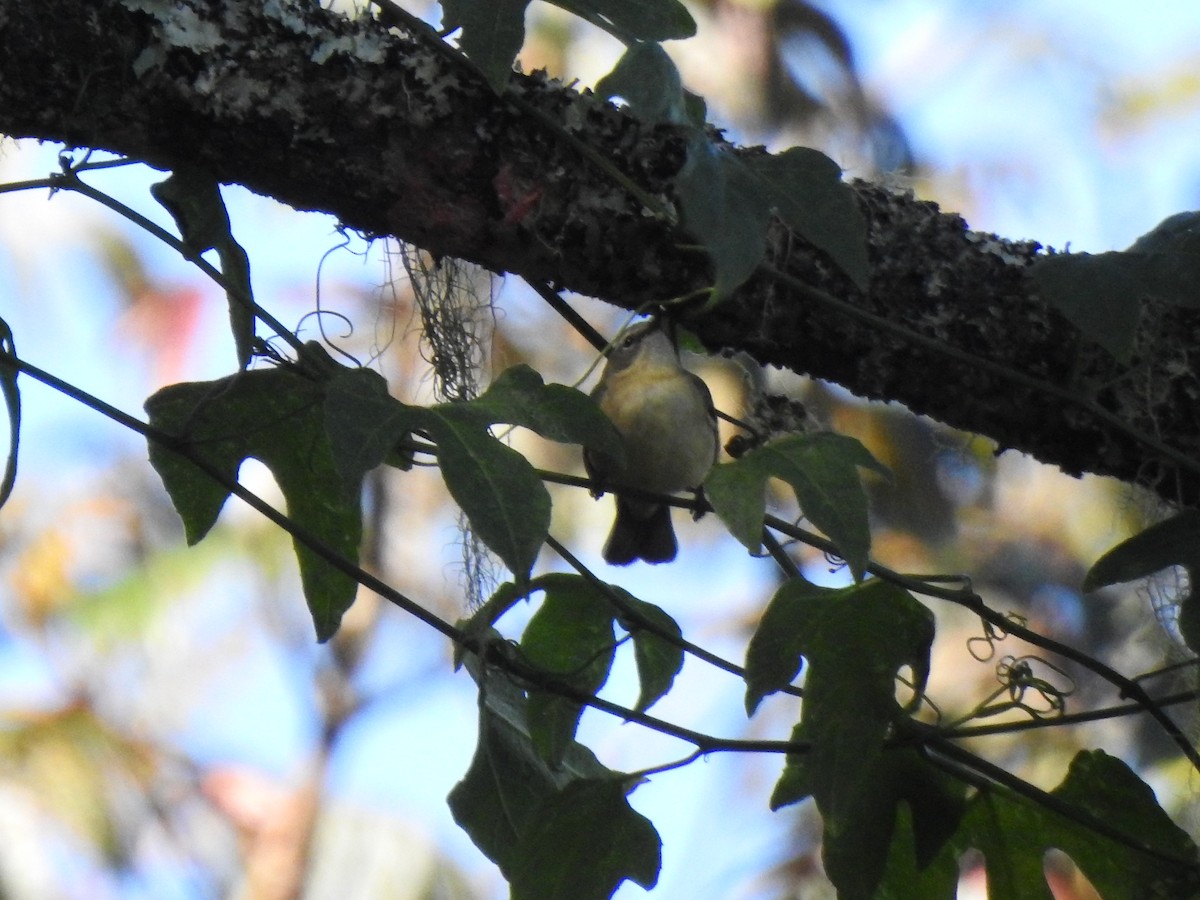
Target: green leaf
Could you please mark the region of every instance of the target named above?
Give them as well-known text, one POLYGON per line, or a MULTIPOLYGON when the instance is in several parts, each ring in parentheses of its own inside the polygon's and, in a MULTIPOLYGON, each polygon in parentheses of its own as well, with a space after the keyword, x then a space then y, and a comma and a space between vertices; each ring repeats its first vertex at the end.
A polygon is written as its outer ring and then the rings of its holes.
MULTIPOLYGON (((536 585, 545 595, 541 605, 524 630, 520 644, 525 660, 556 680, 587 694, 595 694, 607 680, 614 654, 613 608, 606 598, 585 580, 577 576, 557 574, 536 579, 536 585)), ((573 740, 584 705, 574 700, 548 691, 532 691, 529 698, 529 717, 531 737, 537 750, 551 766, 558 766, 573 740)))
POLYGON ((221 273, 226 285, 231 327, 240 368, 246 369, 253 355, 255 336, 255 321, 248 255, 232 236, 228 214, 220 193, 219 184, 212 176, 197 168, 186 167, 178 169, 164 181, 151 186, 151 194, 173 216, 187 250, 196 257, 211 249, 216 249, 221 265, 221 273))
POLYGON ((505 676, 491 674, 472 655, 466 666, 480 686, 480 722, 478 744, 469 771, 450 793, 449 804, 454 818, 483 852, 496 863, 513 887, 512 897, 524 900, 569 896, 589 900, 609 897, 618 883, 627 878, 649 888, 657 879, 659 843, 652 826, 623 800, 629 778, 604 768, 587 748, 572 741, 559 767, 550 767, 535 748, 530 730, 528 701, 505 676), (565 883, 572 885, 566 893, 553 893, 565 883), (563 882, 573 874, 576 881, 563 882))
POLYGON ((758 183, 752 171, 728 149, 715 146, 698 129, 689 141, 687 161, 674 180, 683 214, 683 225, 702 245, 710 257, 715 275, 712 291, 713 303, 725 299, 749 277, 763 257, 770 210, 761 197, 758 183))
POLYGON ((1127 362, 1132 351, 1143 298, 1149 295, 1169 304, 1191 308, 1200 306, 1200 212, 1186 212, 1171 216, 1136 241, 1127 251, 1096 254, 1059 254, 1040 258, 1030 270, 1040 293, 1086 335, 1122 362, 1127 362))
MULTIPOLYGON (((458 43, 462 50, 481 70, 494 90, 501 92, 511 76, 513 63, 523 45, 525 33, 524 22, 528 0, 442 0, 444 29, 462 28, 458 43)), ((578 16, 629 44, 690 37, 695 33, 695 23, 685 7, 676 0, 548 0, 553 4, 578 16)))
POLYGON ((915 691, 922 691, 928 676, 929 651, 934 631, 932 614, 905 591, 883 582, 871 581, 840 590, 821 589, 802 581, 786 583, 771 601, 748 647, 746 663, 747 711, 753 713, 764 695, 785 687, 800 670, 802 655, 809 663, 800 723, 794 738, 812 743, 808 752, 789 755, 785 771, 771 799, 773 809, 811 793, 824 820, 823 852, 826 871, 843 898, 870 898, 883 875, 891 841, 896 804, 910 789, 914 779, 895 752, 885 752, 884 743, 904 713, 896 699, 896 674, 905 666, 911 667, 915 691))
POLYGON ((678 69, 658 43, 635 43, 627 49, 611 72, 600 80, 595 87, 597 95, 606 99, 616 96, 623 97, 633 115, 651 123, 687 124, 690 120, 687 102, 678 69))
POLYGON ((786 225, 806 240, 823 251, 864 291, 869 286, 870 266, 867 253, 866 222, 853 191, 842 179, 841 168, 827 156, 811 148, 795 147, 773 156, 767 155, 746 158, 746 163, 758 181, 758 189, 764 203, 775 211, 786 225))
POLYGON ((483 73, 491 87, 498 93, 504 89, 512 73, 513 63, 524 42, 524 25, 525 13, 529 0, 440 0, 443 11, 442 24, 445 30, 461 28, 458 45, 483 73))
POLYGON ((651 822, 628 805, 626 782, 615 777, 573 781, 544 805, 519 849, 520 862, 510 877, 512 900, 576 900, 607 900, 626 878, 648 890, 656 885, 661 862, 661 842, 651 822))
POLYGON ((1174 305, 1189 307, 1200 307, 1200 212, 1192 211, 1172 215, 1137 240, 1129 249, 1129 253, 1141 255, 1143 261, 1142 274, 1150 292, 1158 298, 1174 305))
MULTIPOLYGON (((952 834, 926 865, 900 853, 896 845, 908 838, 898 829, 888 867, 877 896, 882 900, 903 900, 929 897, 950 900, 955 894, 945 887, 949 874, 957 871, 957 858, 972 847, 984 854, 989 896, 998 900, 1052 899, 1044 874, 1044 854, 1053 847, 1067 853, 1105 900, 1167 900, 1196 896, 1200 886, 1200 869, 1196 845, 1160 808, 1151 790, 1121 761, 1098 750, 1078 752, 1064 780, 1043 804, 998 785, 986 785, 969 800, 952 834)), ((911 831, 918 837, 922 828, 915 815, 911 831)))
POLYGON ((635 709, 641 713, 646 710, 669 691, 684 662, 684 652, 680 644, 682 632, 675 620, 659 607, 635 598, 617 587, 612 588, 620 592, 626 605, 634 614, 637 620, 621 617, 620 623, 632 636, 640 685, 640 693, 635 709), (678 639, 673 641, 659 635, 667 635, 678 639), (642 622, 648 623, 654 630, 645 627, 642 622))
POLYGON ((653 42, 692 37, 696 32, 696 24, 686 7, 677 0, 548 0, 554 4, 600 27, 628 45, 639 41, 653 42))
POLYGON ((791 486, 806 518, 833 541, 857 581, 862 578, 869 556, 870 540, 867 499, 857 471, 861 466, 886 475, 887 471, 858 440, 831 432, 785 436, 747 453, 736 461, 715 466, 705 482, 705 492, 717 513, 733 535, 753 553, 759 553, 766 506, 765 487, 768 477, 778 477, 791 486))
POLYGON ((579 444, 614 459, 623 460, 623 444, 618 432, 593 399, 577 389, 559 384, 546 384, 539 373, 524 364, 511 367, 502 372, 481 396, 467 403, 446 404, 437 408, 476 417, 483 423, 501 423, 529 428, 545 438, 559 442, 579 444))
MULTIPOLYGON (((145 404, 152 427, 171 435, 195 455, 232 482, 245 458, 257 458, 269 467, 284 495, 290 519, 350 563, 357 563, 361 531, 360 481, 344 480, 337 471, 325 429, 322 386, 293 367, 246 372, 213 382, 176 384, 154 394, 145 404)), ((202 539, 215 522, 229 492, 183 456, 152 440, 149 456, 184 523, 187 540, 191 545, 202 539)), ((342 616, 355 597, 357 582, 298 541, 294 541, 304 592, 321 642, 334 635, 342 616)))
POLYGON ((1111 252, 1099 254, 1062 254, 1040 258, 1028 271, 1036 283, 1039 294, 1054 306, 1087 337, 1097 343, 1120 361, 1128 361, 1133 345, 1144 289, 1139 270, 1141 263, 1125 253, 1111 252))
POLYGON ((984 853, 990 892, 995 884, 995 897, 1051 897, 1043 875, 1043 858, 1047 848, 1058 848, 1068 854, 1104 898, 1171 898, 1195 896, 1200 884, 1196 845, 1159 807, 1152 791, 1123 762, 1098 750, 1077 753, 1063 782, 1050 794, 1066 804, 1065 809, 1051 810, 999 789, 986 790, 973 799, 956 843, 961 847, 974 846, 984 853), (1091 828, 1089 820, 1125 836, 1121 841, 1091 828))
POLYGON ((9 362, 16 359, 15 343, 10 326, 0 317, 0 390, 3 394, 9 423, 10 445, 5 465, 3 480, 0 484, 0 509, 4 506, 11 494, 16 481, 21 421, 21 401, 18 380, 19 370, 9 362))
MULTIPOLYGON (((1200 510, 1185 510, 1180 513, 1154 525, 1128 539, 1107 552, 1091 567, 1084 579, 1082 590, 1088 592, 1113 584, 1144 578, 1167 567, 1177 565, 1186 569, 1191 584, 1195 585, 1200 568, 1200 510)), ((1200 600, 1193 591, 1186 593, 1181 602, 1178 621, 1181 634, 1190 648, 1200 651, 1200 600)))
POLYGON ((360 477, 378 464, 413 430, 422 430, 437 444, 439 462, 448 490, 468 518, 474 531, 517 577, 528 574, 549 530, 551 498, 529 461, 489 433, 492 423, 525 426, 552 440, 579 443, 605 454, 623 454, 619 435, 591 398, 571 387, 544 383, 540 375, 525 365, 504 371, 482 396, 468 402, 446 403, 427 408, 407 405, 387 394, 386 384, 376 375, 345 371, 333 377, 328 386, 325 416, 339 470, 348 478, 360 477))

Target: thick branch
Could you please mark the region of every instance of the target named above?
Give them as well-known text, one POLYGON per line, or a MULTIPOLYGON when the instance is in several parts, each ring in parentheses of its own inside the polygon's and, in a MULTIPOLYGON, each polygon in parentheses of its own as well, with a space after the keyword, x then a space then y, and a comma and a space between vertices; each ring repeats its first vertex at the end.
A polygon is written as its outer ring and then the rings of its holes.
MULTIPOLYGON (((536 76, 513 78, 511 99, 499 99, 465 66, 421 37, 324 12, 315 3, 170 0, 0 0, 0 132, 116 151, 165 169, 189 163, 301 209, 326 211, 368 236, 391 234, 429 249, 634 307, 702 287, 712 276, 686 236, 647 210, 577 146, 582 141, 664 206, 674 208, 670 180, 683 161, 683 141, 671 128, 646 126, 608 105, 536 76)), ((866 294, 851 286, 821 254, 779 229, 771 238, 770 265, 847 305, 839 309, 793 284, 763 274, 693 327, 711 348, 744 350, 759 360, 835 381, 866 397, 894 400, 958 427, 985 434, 1072 472, 1092 471, 1151 484, 1167 498, 1200 499, 1200 476, 1189 460, 1200 458, 1199 386, 1186 357, 1199 335, 1196 315, 1147 306, 1133 363, 1123 368, 1079 341, 1078 333, 1031 292, 1024 270, 1039 246, 970 233, 961 218, 866 183, 856 188, 869 224, 873 278, 866 294)))

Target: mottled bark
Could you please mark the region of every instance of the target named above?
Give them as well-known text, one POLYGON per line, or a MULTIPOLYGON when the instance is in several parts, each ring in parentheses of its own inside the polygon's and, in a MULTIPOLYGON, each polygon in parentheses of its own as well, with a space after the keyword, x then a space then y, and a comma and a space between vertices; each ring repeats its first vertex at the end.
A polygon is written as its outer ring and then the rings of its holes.
MULTIPOLYGON (((678 231, 648 211, 578 148, 582 141, 668 208, 675 206, 670 181, 685 157, 681 136, 669 127, 646 125, 594 98, 536 76, 513 76, 512 99, 499 99, 472 70, 428 40, 367 18, 354 21, 293 0, 169 0, 0 0, 0 132, 116 151, 166 169, 188 163, 303 210, 323 210, 366 235, 391 235, 432 250, 632 307, 695 290, 712 279, 705 260, 678 231)), ((1039 245, 971 233, 960 218, 904 195, 863 183, 856 188, 868 221, 873 277, 866 293, 852 286, 820 252, 776 227, 767 260, 821 293, 816 295, 764 274, 753 279, 730 301, 690 324, 713 350, 742 350, 761 361, 832 380, 865 397, 895 401, 954 426, 981 433, 1073 472, 1092 471, 1153 485, 1167 499, 1200 499, 1200 425, 1195 412, 1200 388, 1187 355, 1198 340, 1196 315, 1147 305, 1131 365, 1117 366, 1035 295, 1025 272, 1039 245)))

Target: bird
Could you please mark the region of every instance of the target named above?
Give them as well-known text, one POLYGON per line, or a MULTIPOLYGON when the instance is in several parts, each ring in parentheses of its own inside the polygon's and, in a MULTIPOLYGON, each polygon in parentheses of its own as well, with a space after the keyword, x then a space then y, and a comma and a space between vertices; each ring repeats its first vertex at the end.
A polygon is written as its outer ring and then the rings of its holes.
MULTIPOLYGON (((717 419, 709 389, 703 380, 682 366, 674 339, 664 328, 664 320, 656 319, 633 326, 608 350, 606 367, 592 395, 621 436, 626 454, 622 465, 600 452, 584 450, 585 468, 598 485, 593 494, 598 497, 607 487, 626 487, 664 494, 699 488, 717 459, 718 447, 717 419)), ((678 551, 668 503, 616 495, 616 518, 603 549, 603 558, 611 565, 627 565, 639 559, 654 564, 673 561, 678 551)))

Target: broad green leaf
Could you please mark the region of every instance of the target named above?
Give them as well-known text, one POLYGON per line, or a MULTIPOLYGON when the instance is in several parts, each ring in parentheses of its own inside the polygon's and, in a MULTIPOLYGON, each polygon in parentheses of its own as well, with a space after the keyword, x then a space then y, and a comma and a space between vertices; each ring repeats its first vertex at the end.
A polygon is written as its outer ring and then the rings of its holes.
POLYGON ((474 531, 516 576, 524 576, 530 571, 550 526, 550 497, 529 461, 489 433, 493 423, 525 426, 552 440, 580 443, 605 454, 622 454, 619 435, 591 398, 571 387, 544 383, 540 375, 525 365, 505 370, 482 396, 467 402, 445 403, 426 408, 407 405, 387 394, 386 384, 378 376, 345 370, 330 380, 325 406, 326 423, 339 469, 347 478, 360 477, 378 464, 413 430, 423 431, 437 444, 439 463, 449 492, 468 518, 474 531))
POLYGON ((755 449, 733 462, 716 466, 705 481, 705 492, 717 513, 735 537, 753 553, 759 553, 766 505, 765 487, 768 477, 780 478, 792 487, 801 510, 810 522, 832 540, 857 580, 862 578, 869 556, 870 540, 867 500, 857 469, 868 468, 885 475, 887 471, 858 440, 831 432, 787 436, 755 449))
POLYGON ((808 752, 791 754, 772 799, 773 809, 811 793, 824 820, 823 852, 826 871, 843 898, 871 898, 883 874, 891 841, 896 803, 904 798, 914 782, 911 767, 903 766, 895 751, 885 751, 884 744, 897 720, 905 715, 896 699, 896 673, 909 666, 916 691, 923 690, 928 674, 929 650, 934 632, 932 614, 905 591, 883 582, 871 581, 840 590, 821 589, 802 581, 786 583, 771 601, 749 645, 746 662, 747 710, 752 714, 762 697, 787 685, 800 669, 802 655, 809 663, 800 723, 794 738, 812 743, 808 752))
POLYGON ((474 656, 468 658, 466 666, 480 686, 480 724, 477 748, 469 771, 450 793, 449 804, 454 818, 483 852, 496 863, 512 885, 512 897, 522 900, 569 896, 583 900, 607 898, 621 881, 627 878, 648 887, 656 881, 658 866, 658 838, 650 824, 623 801, 629 779, 602 766, 588 748, 572 741, 559 767, 550 767, 535 748, 530 731, 528 702, 522 692, 506 677, 482 668, 474 656), (577 881, 564 882, 574 871, 577 881), (557 893, 565 882, 572 889, 557 893))
MULTIPOLYGON (((623 589, 614 585, 599 586, 580 576, 555 573, 537 577, 520 587, 510 582, 501 585, 485 603, 468 619, 460 624, 469 634, 480 635, 488 629, 518 601, 540 591, 575 596, 574 602, 587 605, 586 614, 581 617, 588 627, 568 622, 563 624, 568 630, 579 627, 580 650, 588 649, 590 628, 596 628, 596 643, 592 654, 578 654, 586 661, 600 662, 604 658, 598 655, 613 643, 612 622, 616 621, 631 635, 641 690, 636 709, 643 712, 668 692, 684 661, 684 654, 680 644, 682 636, 678 624, 659 607, 637 599, 623 589), (615 604, 606 591, 619 598, 615 604), (601 622, 602 611, 608 621, 601 622)), ((548 631, 540 627, 533 632, 526 630, 522 645, 528 640, 556 639, 553 630, 548 631)), ((572 670, 573 660, 548 660, 540 663, 553 671, 572 670)), ((551 655, 570 652, 567 648, 550 646, 545 649, 551 655)), ((603 681, 590 688, 578 685, 594 692, 603 681)))
MULTIPOLYGON (((245 458, 257 458, 270 468, 285 498, 290 519, 350 563, 357 563, 361 532, 360 482, 343 480, 336 469, 324 426, 322 386, 293 367, 277 369, 245 372, 215 382, 175 384, 156 393, 144 404, 153 427, 174 437, 199 458, 232 482, 245 458)), ((191 545, 202 539, 215 522, 229 492, 183 456, 152 440, 149 456, 184 523, 187 540, 191 545)), ((355 596, 357 583, 299 541, 294 541, 303 587, 320 641, 331 638, 355 596)))
POLYGON ((458 46, 483 73, 496 93, 502 92, 513 71, 513 63, 524 42, 524 18, 529 0, 440 0, 443 11, 442 24, 444 29, 461 28, 458 46))
POLYGON ((9 424, 9 451, 6 459, 3 480, 0 484, 0 507, 4 506, 11 494, 16 480, 21 421, 21 401, 18 380, 18 370, 8 361, 16 359, 15 345, 11 329, 4 320, 0 318, 0 389, 3 393, 9 424))
MULTIPOLYGON (((524 630, 520 644, 524 659, 554 679, 587 694, 595 694, 607 680, 614 654, 613 608, 603 595, 582 578, 569 575, 552 575, 537 579, 537 587, 544 591, 543 602, 524 630)), ((535 747, 551 766, 557 766, 573 741, 583 707, 579 702, 551 692, 532 690, 529 699, 530 731, 535 747)))
POLYGON ((687 161, 676 177, 675 184, 683 214, 683 225, 701 244, 711 260, 715 276, 711 295, 714 302, 725 299, 749 277, 763 257, 770 210, 761 197, 758 183, 752 171, 728 149, 715 146, 698 129, 689 141, 687 161))
POLYGON ((862 289, 868 288, 870 271, 866 239, 866 222, 852 189, 842 180, 840 167, 825 155, 811 148, 793 147, 779 154, 746 158, 746 163, 759 183, 759 190, 764 203, 775 211, 786 225, 806 240, 823 251, 862 289))
POLYGON ((684 652, 679 643, 660 636, 660 633, 682 639, 682 633, 676 621, 659 607, 636 598, 621 591, 625 603, 638 618, 654 627, 655 632, 638 623, 622 617, 620 623, 632 636, 640 685, 640 693, 635 709, 640 712, 646 710, 669 691, 684 662, 684 652))
POLYGON ((252 295, 248 255, 232 236, 228 214, 221 196, 218 182, 202 170, 188 167, 176 170, 169 178, 150 187, 152 195, 173 216, 187 250, 197 257, 211 249, 216 249, 221 265, 221 274, 226 283, 230 322, 240 369, 246 369, 252 357, 255 337, 255 317, 252 307, 252 295))
POLYGON ((505 564, 517 578, 527 577, 549 530, 551 506, 549 494, 533 467, 522 455, 497 439, 466 416, 456 416, 451 408, 429 409, 421 418, 438 447, 438 461, 448 492, 467 516, 473 531, 505 564))
POLYGON ((686 124, 690 121, 686 98, 678 71, 666 53, 658 43, 637 43, 627 49, 613 70, 596 84, 596 94, 606 99, 616 96, 623 98, 634 115, 650 123, 686 124))
POLYGON ((614 459, 623 460, 623 445, 618 432, 593 399, 577 389, 559 384, 546 384, 538 372, 522 364, 504 370, 480 397, 466 403, 446 404, 438 408, 476 417, 486 423, 500 423, 525 427, 550 440, 579 444, 614 459))
POLYGON ((884 876, 876 891, 875 900, 953 900, 957 897, 960 872, 955 852, 942 853, 928 865, 922 866, 917 860, 914 818, 907 804, 902 803, 897 806, 894 831, 884 876))
MULTIPOLYGON (((1151 526, 1108 551, 1090 568, 1081 588, 1085 593, 1113 584, 1144 578, 1170 566, 1178 565, 1186 569, 1191 583, 1195 586, 1200 569, 1200 510, 1185 510, 1177 515, 1151 526)), ((1189 647, 1200 652, 1200 601, 1193 592, 1188 592, 1181 602, 1178 622, 1181 633, 1189 647)))
POLYGON ((1145 290, 1139 274, 1140 263, 1125 253, 1110 252, 1098 254, 1059 254, 1038 259, 1029 271, 1042 298, 1051 303, 1087 337, 1097 343, 1120 361, 1127 361, 1131 352, 1145 290))
POLYGON ((607 900, 626 878, 648 890, 656 885, 661 864, 661 841, 651 822, 631 808, 626 798, 627 782, 614 777, 572 781, 544 805, 520 847, 520 861, 510 878, 512 900, 607 900))

